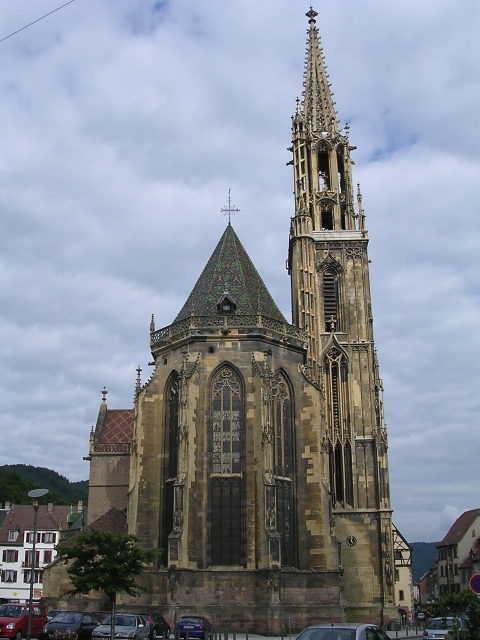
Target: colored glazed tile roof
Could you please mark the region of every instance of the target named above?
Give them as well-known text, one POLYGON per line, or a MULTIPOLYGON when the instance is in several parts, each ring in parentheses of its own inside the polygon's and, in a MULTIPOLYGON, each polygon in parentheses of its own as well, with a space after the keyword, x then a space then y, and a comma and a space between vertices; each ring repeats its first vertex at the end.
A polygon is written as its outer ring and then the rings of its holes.
POLYGON ((115 410, 110 410, 106 409, 99 442, 104 444, 109 443, 127 443, 131 441, 133 437, 134 419, 134 413, 133 409, 115 410))
POLYGON ((187 318, 192 314, 196 316, 207 316, 218 315, 217 305, 226 291, 236 306, 235 315, 263 315, 283 322, 287 322, 274 301, 231 225, 229 223, 226 229, 188 298, 174 322, 187 318))

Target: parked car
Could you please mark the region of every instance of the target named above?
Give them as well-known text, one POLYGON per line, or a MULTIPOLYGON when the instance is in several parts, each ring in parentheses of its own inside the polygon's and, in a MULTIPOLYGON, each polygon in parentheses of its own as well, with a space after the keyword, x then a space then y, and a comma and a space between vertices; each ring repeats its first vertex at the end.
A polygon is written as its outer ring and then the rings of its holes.
POLYGON ((54 618, 57 614, 62 612, 64 610, 50 610, 47 614, 47 619, 50 620, 54 618))
MULTIPOLYGON (((0 637, 5 638, 12 638, 19 640, 26 636, 28 627, 29 608, 29 604, 5 604, 0 606, 0 637)), ((44 607, 35 603, 32 607, 31 628, 31 635, 37 639, 47 621, 47 616, 44 607)))
POLYGON ((203 640, 213 640, 214 630, 213 626, 208 619, 202 616, 192 615, 186 615, 180 617, 175 626, 175 628, 179 638, 186 638, 187 632, 190 638, 200 638, 203 640))
POLYGON ((163 616, 159 614, 153 613, 146 613, 142 612, 141 614, 145 619, 150 629, 150 640, 154 640, 156 637, 163 638, 170 638, 170 626, 163 616))
POLYGON ((101 623, 98 618, 90 613, 84 613, 76 611, 67 611, 61 611, 53 618, 45 624, 39 637, 42 640, 49 640, 52 635, 56 632, 63 633, 76 633, 79 640, 90 640, 94 629, 101 623))
MULTIPOLYGON (((150 631, 150 629, 142 615, 119 613, 115 614, 114 623, 115 627, 114 631, 116 638, 125 638, 139 640, 148 639, 150 631)), ((111 614, 104 619, 103 623, 95 628, 92 634, 92 640, 110 637, 110 628, 111 614)))
POLYGON ((444 618, 438 617, 429 621, 423 633, 423 638, 426 640, 427 638, 432 639, 445 639, 448 635, 451 639, 456 637, 455 630, 467 629, 465 623, 461 618, 449 617, 444 618))
POLYGON ((106 617, 110 615, 110 612, 106 611, 94 611, 93 610, 92 615, 97 617, 99 621, 99 623, 103 623, 106 617))
POLYGON ((298 635, 297 640, 389 640, 388 636, 381 628, 374 624, 366 623, 335 623, 331 624, 320 624, 308 627, 298 635))

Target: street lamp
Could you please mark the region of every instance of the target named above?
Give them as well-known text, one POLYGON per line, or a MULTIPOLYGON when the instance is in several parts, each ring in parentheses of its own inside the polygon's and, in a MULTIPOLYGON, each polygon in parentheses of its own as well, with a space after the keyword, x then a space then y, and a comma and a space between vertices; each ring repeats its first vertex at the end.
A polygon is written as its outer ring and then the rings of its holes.
POLYGON ((45 495, 50 491, 47 489, 35 489, 28 492, 28 496, 34 499, 33 504, 34 510, 33 533, 33 542, 31 554, 31 570, 30 581, 29 604, 28 618, 27 637, 26 635, 27 640, 31 640, 32 617, 33 599, 34 574, 35 562, 36 540, 37 517, 39 506, 36 499, 45 495))

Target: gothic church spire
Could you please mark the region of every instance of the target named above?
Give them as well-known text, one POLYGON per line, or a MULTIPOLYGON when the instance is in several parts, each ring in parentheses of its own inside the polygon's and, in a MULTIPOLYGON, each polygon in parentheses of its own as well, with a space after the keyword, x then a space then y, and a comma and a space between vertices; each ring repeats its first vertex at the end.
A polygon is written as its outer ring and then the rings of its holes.
POLYGON ((312 132, 321 132, 338 133, 337 118, 329 82, 315 18, 318 14, 311 8, 306 14, 309 19, 309 24, 306 56, 303 98, 303 115, 312 132))

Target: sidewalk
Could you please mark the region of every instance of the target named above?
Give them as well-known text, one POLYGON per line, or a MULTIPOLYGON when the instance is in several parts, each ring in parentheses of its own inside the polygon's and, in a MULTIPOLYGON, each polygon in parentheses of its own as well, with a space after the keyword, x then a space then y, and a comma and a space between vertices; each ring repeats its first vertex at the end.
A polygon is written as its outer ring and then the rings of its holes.
MULTIPOLYGON (((408 629, 408 634, 405 629, 406 628, 386 632, 389 637, 393 640, 397 638, 401 639, 408 638, 412 640, 417 640, 422 637, 423 629, 418 628, 418 632, 414 626, 412 629, 408 629)), ((248 633, 248 640, 282 640, 282 636, 264 636, 253 633, 248 633)), ((246 640, 246 633, 235 633, 235 640, 246 640)), ((283 636, 283 640, 295 640, 298 634, 293 632, 292 633, 290 638, 288 634, 283 636)), ((231 631, 228 635, 228 640, 233 640, 233 634, 231 631)), ((220 640, 224 640, 224 635, 222 632, 220 640)))

